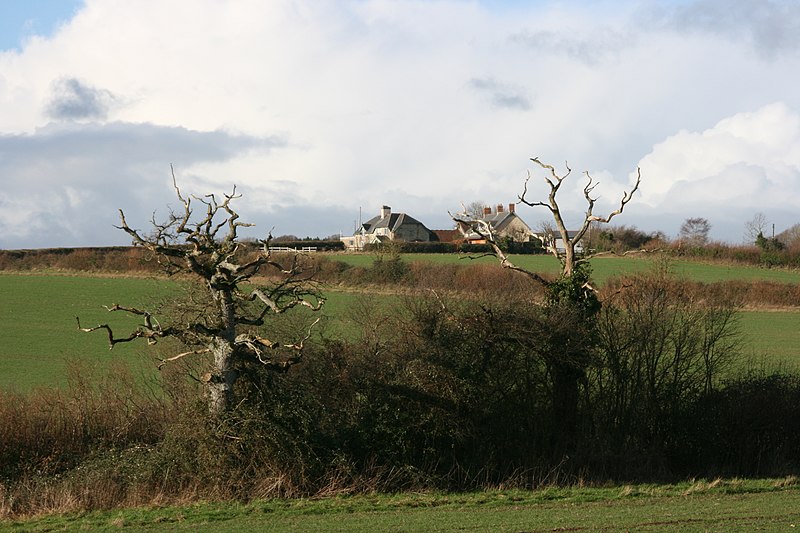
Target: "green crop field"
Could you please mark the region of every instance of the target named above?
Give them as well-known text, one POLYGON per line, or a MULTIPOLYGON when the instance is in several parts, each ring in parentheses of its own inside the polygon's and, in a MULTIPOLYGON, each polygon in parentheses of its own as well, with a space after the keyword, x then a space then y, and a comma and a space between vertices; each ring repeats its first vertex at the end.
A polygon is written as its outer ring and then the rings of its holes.
POLYGON ((740 330, 743 341, 743 355, 751 357, 752 361, 756 363, 763 362, 769 365, 784 365, 793 370, 800 368, 800 312, 764 311, 748 311, 740 313, 740 330))
POLYGON ((439 532, 460 531, 498 532, 541 531, 614 531, 683 532, 723 531, 742 532, 757 531, 791 531, 800 526, 800 491, 792 478, 780 480, 740 480, 686 483, 674 485, 646 485, 600 488, 549 488, 533 491, 511 490, 461 494, 421 494, 415 493, 306 499, 257 501, 246 504, 219 504, 203 503, 190 506, 117 510, 45 517, 22 521, 1 521, 0 531, 112 531, 127 530, 146 531, 337 532, 367 533, 387 531, 439 532))
MULTIPOLYGON (((115 303, 136 306, 151 300, 178 293, 178 284, 169 280, 111 277, 1 274, 0 282, 0 334, 4 340, 0 345, 0 388, 24 391, 40 385, 65 385, 70 362, 79 362, 91 369, 103 370, 113 361, 124 361, 132 365, 136 372, 155 373, 154 357, 162 355, 142 342, 117 345, 113 351, 109 351, 104 331, 86 334, 77 330, 75 316, 80 316, 84 327, 110 322, 122 332, 136 327, 131 317, 119 313, 109 314, 102 306, 115 303)), ((794 366, 800 363, 800 312, 788 311, 761 312, 747 311, 740 316, 744 355, 753 361, 794 366)), ((402 297, 387 293, 338 290, 328 290, 323 322, 317 333, 331 337, 349 337, 355 332, 354 324, 370 313, 403 305, 402 297)), ((638 260, 623 260, 634 265, 638 268, 638 260)), ((537 260, 552 260, 545 256, 537 260)))
MULTIPOLYGON (((786 283, 800 283, 800 270, 778 269, 769 269, 752 266, 672 259, 669 264, 675 274, 692 280, 706 282, 733 280, 759 280, 786 283)), ((653 268, 654 257, 650 256, 624 257, 601 256, 592 259, 593 277, 601 283, 614 276, 646 271, 653 268)), ((517 255, 509 257, 516 265, 536 272, 558 274, 560 267, 558 261, 552 255, 517 255)), ((472 259, 466 254, 401 254, 401 258, 407 262, 420 261, 466 264, 475 261, 489 264, 498 262, 494 257, 479 257, 472 259)), ((370 266, 378 256, 371 254, 337 254, 328 256, 332 260, 344 262, 350 265, 366 267, 370 266)))
POLYGON ((66 383, 68 366, 72 362, 79 362, 91 369, 107 368, 109 362, 115 360, 127 361, 138 370, 153 371, 152 359, 143 353, 146 349, 144 343, 119 344, 110 352, 105 332, 85 333, 78 331, 75 317, 80 316, 83 327, 112 322, 126 332, 134 328, 136 321, 122 313, 109 313, 102 306, 116 303, 132 306, 141 306, 154 298, 165 297, 178 291, 176 284, 166 280, 69 276, 43 276, 2 274, 0 278, 0 342, 0 389, 26 390, 39 385, 62 385, 66 383))
MULTIPOLYGON (((0 389, 23 391, 39 386, 62 386, 67 383, 68 369, 71 363, 79 363, 92 371, 103 371, 113 362, 127 362, 137 374, 153 375, 156 371, 156 357, 160 356, 159 347, 148 347, 144 341, 119 344, 110 352, 105 331, 85 333, 78 330, 75 317, 79 315, 84 328, 108 322, 120 334, 127 333, 136 327, 136 319, 124 313, 109 313, 103 306, 115 303, 136 307, 177 294, 179 290, 177 283, 169 280, 114 277, 0 274, 0 338, 5 339, 0 345, 0 389)), ((317 332, 334 337, 351 336, 353 320, 367 312, 377 303, 378 307, 396 305, 397 296, 358 292, 327 291, 322 323, 317 332)), ((291 320, 291 315, 283 315, 279 320, 291 320)))

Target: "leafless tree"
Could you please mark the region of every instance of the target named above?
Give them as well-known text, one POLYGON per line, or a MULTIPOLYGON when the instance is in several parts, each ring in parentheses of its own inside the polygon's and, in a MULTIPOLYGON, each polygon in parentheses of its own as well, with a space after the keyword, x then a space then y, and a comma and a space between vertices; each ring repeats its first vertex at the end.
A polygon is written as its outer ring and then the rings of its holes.
POLYGON ((576 254, 576 247, 593 223, 609 223, 613 217, 622 213, 623 209, 632 198, 639 186, 641 177, 640 169, 637 169, 637 180, 630 192, 625 192, 617 209, 606 216, 598 216, 593 213, 594 205, 597 198, 591 195, 597 185, 588 171, 584 172, 587 179, 583 192, 587 205, 584 219, 579 228, 573 232, 571 236, 563 219, 556 197, 561 184, 571 173, 569 166, 565 163, 566 173, 559 175, 553 166, 543 163, 537 158, 530 159, 539 166, 549 172, 550 176, 544 178, 550 189, 547 201, 532 201, 527 199, 529 176, 525 183, 525 188, 519 198, 522 203, 532 207, 541 206, 550 210, 563 246, 563 251, 555 249, 553 251, 562 262, 564 276, 570 276, 579 260, 576 254))
POLYGON ((795 252, 800 250, 800 224, 796 224, 778 234, 776 238, 783 243, 786 249, 795 252))
POLYGON ((626 281, 627 289, 618 295, 613 305, 604 306, 598 317, 599 363, 592 366, 589 372, 595 396, 591 401, 606 418, 599 421, 620 445, 635 436, 651 438, 650 442, 637 442, 637 447, 645 449, 660 445, 668 434, 678 412, 699 395, 713 390, 739 353, 740 341, 737 314, 742 302, 738 294, 708 294, 674 278, 669 271, 669 263, 665 260, 654 264, 654 270, 634 275, 626 281))
POLYGON ((547 249, 552 249, 555 245, 555 241, 557 230, 552 220, 541 220, 536 225, 536 233, 542 238, 543 244, 547 249))
POLYGON ((694 246, 704 246, 708 241, 708 235, 712 226, 707 219, 700 217, 687 218, 682 225, 679 232, 679 239, 689 245, 694 246))
POLYGON ((120 228, 131 237, 135 246, 140 246, 152 252, 168 274, 187 273, 199 282, 208 298, 199 306, 186 302, 178 311, 180 320, 166 323, 147 310, 114 304, 106 308, 110 312, 121 312, 138 317, 142 322, 135 330, 124 336, 117 335, 108 323, 83 328, 78 317, 78 328, 83 332, 106 331, 111 350, 117 344, 143 339, 154 345, 161 339, 171 337, 180 340, 190 349, 163 360, 161 365, 195 354, 211 354, 211 370, 200 379, 207 387, 210 412, 217 416, 233 406, 234 386, 240 374, 237 364, 255 364, 272 371, 284 372, 302 360, 304 344, 309 338, 314 321, 302 339, 283 343, 266 338, 260 330, 269 315, 281 314, 300 305, 318 311, 324 303, 313 282, 313 273, 304 268, 299 255, 278 259, 270 251, 270 237, 259 242, 260 249, 246 254, 239 242, 239 229, 252 225, 239 221, 239 215, 230 204, 239 197, 235 190, 220 200, 213 194, 202 197, 182 195, 173 174, 173 185, 182 210, 170 212, 166 222, 158 223, 153 218, 150 234, 131 228, 120 209, 120 228), (276 280, 267 286, 255 286, 256 276, 276 280))
POLYGON ((768 222, 765 215, 760 212, 754 215, 753 219, 745 223, 745 239, 748 244, 754 244, 759 236, 765 236, 764 233, 768 226, 768 222))
POLYGON ((486 203, 481 201, 473 201, 466 205, 465 209, 468 214, 473 218, 479 219, 483 217, 485 213, 486 203))

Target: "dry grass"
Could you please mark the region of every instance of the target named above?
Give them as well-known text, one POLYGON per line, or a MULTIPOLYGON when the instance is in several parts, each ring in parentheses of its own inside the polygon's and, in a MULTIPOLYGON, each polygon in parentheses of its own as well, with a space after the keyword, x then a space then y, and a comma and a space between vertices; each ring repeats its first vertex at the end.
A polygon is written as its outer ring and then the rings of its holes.
POLYGON ((774 487, 779 488, 794 487, 800 484, 800 478, 794 475, 790 475, 781 479, 776 480, 773 485, 774 487))

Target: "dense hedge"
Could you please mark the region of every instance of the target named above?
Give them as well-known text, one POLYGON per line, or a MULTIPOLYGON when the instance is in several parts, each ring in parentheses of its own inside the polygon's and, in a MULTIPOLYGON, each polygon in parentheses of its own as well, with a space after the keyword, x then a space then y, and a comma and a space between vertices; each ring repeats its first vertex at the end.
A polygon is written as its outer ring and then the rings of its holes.
POLYGON ((458 251, 458 246, 456 243, 448 242, 403 242, 399 244, 399 252, 406 253, 454 253, 458 251))
POLYGON ((23 250, 0 250, 0 270, 66 269, 70 270, 98 272, 157 271, 161 271, 161 266, 155 261, 148 261, 150 254, 142 248, 129 246, 125 247, 114 247, 58 248, 23 250))

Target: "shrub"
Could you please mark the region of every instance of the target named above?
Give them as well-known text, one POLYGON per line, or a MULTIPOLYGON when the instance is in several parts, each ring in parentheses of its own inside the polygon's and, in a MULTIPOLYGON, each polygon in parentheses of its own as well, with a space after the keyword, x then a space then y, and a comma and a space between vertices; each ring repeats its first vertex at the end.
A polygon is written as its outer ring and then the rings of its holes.
POLYGON ((488 244, 480 244, 464 243, 459 246, 459 252, 468 254, 492 253, 492 247, 488 244))
MULTIPOLYGON (((800 249, 784 247, 780 244, 770 245, 766 243, 763 248, 755 245, 733 246, 718 242, 713 242, 703 246, 689 246, 684 242, 679 241, 669 245, 666 249, 676 256, 693 257, 710 260, 725 261, 731 261, 741 263, 769 267, 789 267, 793 268, 800 267, 800 249)), ((768 239, 764 242, 772 242, 772 239, 768 239)))
POLYGON ((455 253, 457 250, 457 244, 450 242, 404 242, 400 244, 400 251, 403 253, 455 253))
POLYGON ((523 255, 540 254, 546 253, 546 251, 543 247, 541 241, 536 240, 525 242, 520 242, 509 240, 501 245, 505 252, 512 254, 519 254, 523 255))
POLYGON ((60 269, 77 271, 98 272, 156 271, 159 266, 152 261, 148 261, 146 251, 136 247, 101 247, 99 248, 65 248, 32 250, 0 251, 0 270, 11 270, 60 269))
POLYGON ((687 413, 685 437, 683 444, 677 451, 688 471, 698 475, 768 477, 800 472, 800 376, 782 371, 766 372, 758 369, 726 382, 724 386, 699 398, 687 413))
POLYGON ((618 462, 608 467, 623 470, 627 467, 652 471, 669 470, 671 452, 680 445, 678 437, 685 414, 701 396, 716 390, 727 367, 737 354, 736 312, 739 300, 738 295, 721 293, 713 296, 692 292, 692 286, 658 272, 634 276, 622 282, 623 287, 611 305, 604 306, 599 323, 600 347, 597 364, 590 372, 594 424, 605 429, 599 437, 602 449, 618 462))

